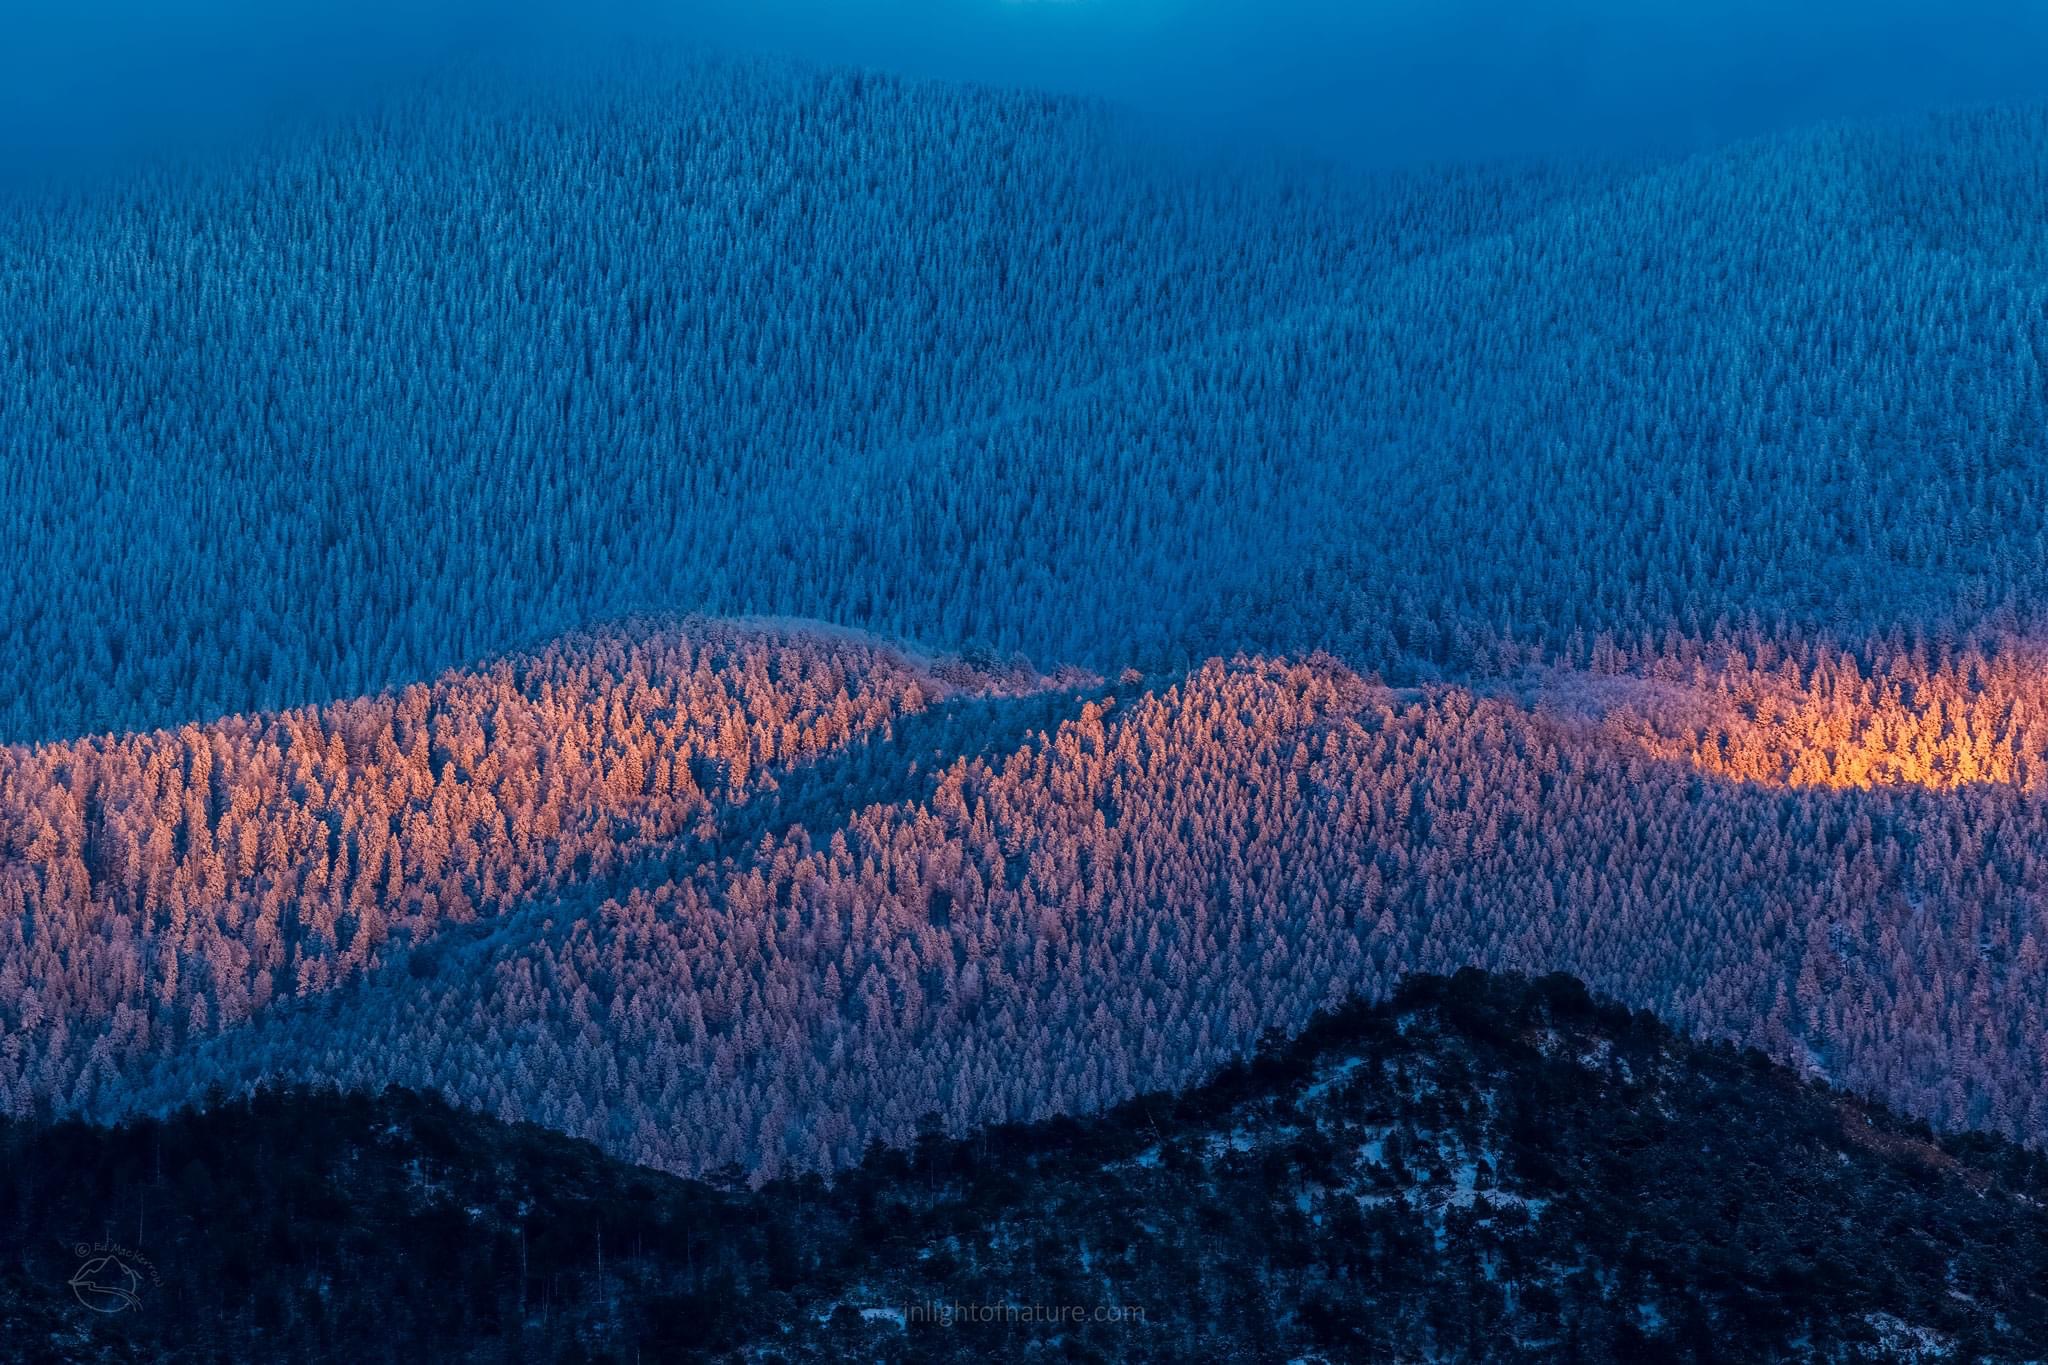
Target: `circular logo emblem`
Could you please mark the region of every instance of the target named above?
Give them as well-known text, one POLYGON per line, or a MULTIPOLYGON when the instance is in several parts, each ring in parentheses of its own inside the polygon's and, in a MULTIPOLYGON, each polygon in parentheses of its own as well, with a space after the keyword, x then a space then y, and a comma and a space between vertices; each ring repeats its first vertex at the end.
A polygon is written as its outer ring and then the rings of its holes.
POLYGON ((116 1254, 91 1255, 67 1282, 80 1303, 93 1311, 109 1314, 119 1313, 139 1305, 140 1276, 116 1254))

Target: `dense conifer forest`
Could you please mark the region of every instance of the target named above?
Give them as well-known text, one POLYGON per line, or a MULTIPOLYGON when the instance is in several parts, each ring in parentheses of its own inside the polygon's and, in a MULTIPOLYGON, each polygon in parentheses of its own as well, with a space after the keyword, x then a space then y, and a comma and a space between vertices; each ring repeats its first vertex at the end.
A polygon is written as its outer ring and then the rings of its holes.
POLYGON ((1331 649, 1392 679, 1588 660, 1603 633, 1633 659, 1739 629, 1860 646, 1897 627, 1912 641, 2033 628, 2040 616, 2048 294, 2048 111, 2031 106, 1796 132, 1672 162, 1368 176, 1172 147, 1106 106, 771 63, 650 56, 572 83, 483 70, 389 96, 366 113, 282 132, 255 150, 0 205, 0 495, 10 550, 0 581, 0 738, 35 740, 173 725, 377 692, 637 610, 796 614, 924 642, 1111 669, 1185 667, 1213 654, 1331 649))
MULTIPOLYGON (((2041 699, 2022 673, 1959 659, 1900 701, 1834 725, 1863 744, 1829 749, 1867 783, 1781 781, 1784 760, 1732 777, 1768 716, 1725 700, 1761 683, 1545 674, 1529 696, 1374 684, 1327 658, 1213 662, 1159 689, 1135 681, 931 706, 918 757, 863 772, 827 761, 774 778, 788 800, 698 816, 699 827, 554 890, 443 915, 428 901, 376 918, 348 919, 346 887, 325 897, 351 934, 330 945, 320 910, 285 928, 300 987, 225 1017, 200 964, 169 995, 115 954, 162 931, 123 932, 118 892, 63 945, 54 926, 38 942, 82 984, 64 1005, 31 992, 44 1024, 22 1029, 12 1079, 16 1110, 116 1115, 282 1080, 430 1089, 500 1118, 537 1120, 685 1175, 733 1164, 762 1173, 844 1166, 876 1139, 907 1143, 930 1113, 950 1132, 1102 1108, 1143 1090, 1179 1087, 1350 995, 1379 996, 1410 970, 1569 970, 1604 990, 1951 1127, 1985 1127, 2033 1143, 2048 1129, 2048 995, 2039 894, 2048 841, 2036 793, 2016 780, 1908 781, 1919 771, 2029 774, 2047 735, 2024 720, 2041 699), (981 752, 954 759, 948 734, 979 734, 981 752), (1721 708, 1734 738, 1696 728, 1721 708)), ((1768 674, 1779 694, 1814 712, 1891 694, 1825 660, 1768 674)), ((264 954, 240 947, 263 923, 251 916, 186 932, 260 982, 264 954)), ((452 857, 442 875, 458 885, 510 883, 481 848, 452 857)))
POLYGON ((962 1142, 926 1130, 907 1149, 875 1149, 836 1179, 686 1182, 605 1159, 585 1143, 462 1113, 413 1093, 272 1092, 113 1130, 0 1124, 0 1334, 34 1358, 72 1362, 296 1360, 1233 1360, 1829 1361, 2030 1360, 2048 1349, 2048 1171, 2039 1155, 1987 1137, 1945 1138, 1724 1046, 1704 1047, 1558 978, 1532 983, 1471 974, 1408 981, 1387 1006, 1343 1011, 1182 1095, 1150 1095, 1094 1118, 987 1129, 962 1142), (108 1316, 49 1293, 105 1254, 136 1278, 134 1309, 108 1316))
MULTIPOLYGON (((139 1141, 182 1154, 136 1198, 190 1220, 226 1178, 288 1262, 270 1272, 176 1231, 195 1268, 259 1290, 232 1310, 177 1280, 206 1352, 352 1353, 392 1344, 489 1360, 753 1348, 948 1358, 982 1336, 905 1337, 852 1288, 1102 1272, 1072 1227, 1142 1227, 1124 1271, 1202 1287, 1202 1308, 1139 1336, 1040 1342, 1094 1357, 1182 1358, 1192 1332, 1253 1359, 1457 1356, 1708 1359, 1715 1339, 1812 1359, 2040 1353, 2041 1302, 1996 1265, 2043 1266, 2034 1215, 2048 1094, 2048 105, 1814 126, 1682 157, 1376 173, 1190 144, 1107 104, 660 49, 554 74, 481 60, 179 160, 0 189, 0 1088, 6 1218, 34 1237, 132 1197, 139 1141), (1573 978, 1715 1045, 1702 1051, 1553 986, 1417 986, 1400 1016, 1345 1016, 1365 1087, 1331 1089, 1276 1048, 1322 1014, 1470 967, 1573 978), (361 1324, 366 1233, 334 1205, 338 1166, 448 1255, 462 1290, 361 1324), (492 1152, 577 1219, 633 1228, 593 1277, 570 1230, 507 1220, 492 1152), (1739 1190, 1757 1164, 1843 1212, 1764 1246, 1739 1190), (1599 1203, 1655 1172, 1733 1239, 1686 1247, 1671 1213, 1599 1203), (1005 1202, 1088 1174, 1051 1251, 1005 1202), (1598 1035, 1592 1068, 1536 1042, 1554 1011, 1598 1035), (1122 1151, 1161 1104, 1208 1133, 1122 1151), (1728 1109, 1691 1166, 1672 1124, 1710 1124, 1697 1088, 1728 1109), (928 1266, 877 1230, 888 1207, 919 1223, 928 1266), (1609 1161, 1588 1147, 1599 1124, 1650 1144, 1609 1161), (223 1173, 207 1144, 256 1155, 223 1173)), ((24 1239, 4 1310, 61 1359, 148 1359, 169 1337, 92 1337, 25 1288, 50 1251, 24 1239)))

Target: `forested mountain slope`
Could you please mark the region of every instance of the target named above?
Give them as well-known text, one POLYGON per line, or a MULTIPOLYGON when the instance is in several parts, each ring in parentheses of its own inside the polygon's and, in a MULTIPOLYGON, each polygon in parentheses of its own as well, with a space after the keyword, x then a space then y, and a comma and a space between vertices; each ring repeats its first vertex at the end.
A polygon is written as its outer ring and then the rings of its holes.
MULTIPOLYGON (((1989 733, 1970 761, 2016 780, 1838 785, 1755 781, 1656 749, 1668 733, 1640 695, 1688 696, 1711 717, 1717 683, 1607 674, 1544 675, 1532 699, 1454 687, 1387 689, 1324 657, 1294 662, 1240 657, 1157 687, 1130 680, 1003 703, 884 778, 832 769, 803 802, 725 824, 745 835, 710 844, 693 837, 516 903, 425 951, 383 955, 338 991, 275 998, 269 1008, 226 1019, 195 980, 185 1026, 63 1091, 39 1082, 61 1055, 48 1025, 17 1029, 16 1102, 112 1116, 279 1081, 432 1089, 489 1114, 536 1120, 685 1175, 733 1164, 758 1173, 843 1167, 876 1139, 906 1143, 928 1113, 952 1131, 1103 1108, 1144 1090, 1181 1087, 1338 999, 1384 994, 1402 974, 1466 966, 1569 973, 1701 1032, 1734 1038, 1947 1126, 1985 1127, 2037 1144, 2048 1134, 2048 975, 2041 970, 2048 825, 2029 775, 2047 738, 2037 720, 1989 733)), ((1897 669, 1922 711, 1895 699, 1843 722, 1894 765, 1921 761, 1924 714, 2042 711, 2035 676, 1974 656, 1897 669)), ((1789 660, 1770 675, 1792 696, 1864 697, 1823 660, 1808 677, 1789 660)))
MULTIPOLYGON (((1056 685, 1026 668, 914 657, 875 640, 809 623, 630 621, 382 696, 166 731, 0 751, 0 1110, 19 1112, 42 1100, 84 1105, 132 1061, 233 1026, 280 998, 317 996, 389 961, 416 970, 434 936, 566 887, 630 876, 650 857, 677 848, 714 850, 749 800, 778 793, 778 780, 879 736, 930 708, 952 709, 971 698, 1020 697, 1056 685)), ((877 781, 873 772, 839 773, 849 787, 877 781)))
MULTIPOLYGON (((1802 131, 1669 162, 1367 176, 1175 146, 1109 108, 1038 96, 664 52, 556 78, 469 68, 215 158, 0 196, 0 739, 0 933, 0 1111, 22 1120, 147 1118, 276 1086, 407 1087, 498 1122, 529 1120, 678 1177, 886 1171, 885 1145, 1085 1114, 1194 1084, 1346 999, 1381 1000, 1412 972, 1570 972, 1602 993, 1948 1128, 2048 1143, 2048 111, 2015 107, 1802 131)), ((1458 1329, 1627 1357, 1613 1277, 1635 1274, 1624 1250, 1580 1339, 1535 1298, 1481 1311, 1466 1275, 1458 1329)), ((1846 1326, 1685 1319, 1664 1292, 1625 1301, 1639 1333, 1745 1331, 1843 1357, 1846 1326)), ((1286 1322, 1203 1318, 1263 1359, 1272 1332, 1343 1357, 1372 1329, 1309 1297, 1286 1322)), ((1999 1316, 1915 1301, 1872 1313, 2004 1351, 1999 1316)), ((1436 1287, 1392 1313, 1373 1351, 1414 1354, 1452 1328, 1436 1287)), ((621 1339, 606 1307, 572 1325, 600 1355, 621 1339)), ((843 1321, 791 1339, 821 1355, 857 1343, 843 1321)))
POLYGON ((1212 653, 1329 649, 1390 677, 1587 661, 1604 631, 1633 656, 1753 623, 1780 640, 1997 633, 2040 617, 2042 536, 2048 110, 2019 107, 1787 135, 1667 164, 1366 177, 1168 149, 1109 109, 1046 97, 663 54, 560 82, 478 70, 213 162, 0 204, 0 737, 38 739, 157 727, 376 692, 637 609, 786 613, 1099 669, 1184 667, 1212 653))
POLYGON ((279 1092, 118 1129, 0 1123, 0 1333, 18 1355, 56 1361, 235 1360, 1093 1360, 2020 1361, 2048 1352, 2048 1173, 2040 1156, 1985 1137, 1944 1138, 1722 1046, 1700 1046, 1557 977, 1534 984, 1468 974, 1409 981, 1389 1005, 1348 1009, 1181 1095, 1156 1094, 1086 1121, 988 1129, 965 1143, 923 1134, 909 1151, 877 1150, 835 1179, 704 1186, 607 1160, 587 1145, 396 1091, 377 1097, 279 1092), (103 1254, 135 1274, 134 1306, 111 1316, 77 1305, 66 1283, 103 1254))

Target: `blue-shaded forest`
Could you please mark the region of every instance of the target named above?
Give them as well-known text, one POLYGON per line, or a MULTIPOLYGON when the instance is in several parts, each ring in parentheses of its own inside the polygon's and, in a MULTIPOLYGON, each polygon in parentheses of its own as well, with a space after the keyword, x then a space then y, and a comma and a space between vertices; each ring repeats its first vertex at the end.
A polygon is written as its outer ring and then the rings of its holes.
POLYGON ((1382 997, 1414 970, 1567 971, 1636 1006, 1950 1125, 2040 1142, 2048 1130, 2048 107, 1981 64, 2025 49, 1944 38, 1974 56, 1808 109, 1785 93, 1681 130, 1639 104, 1641 137, 1588 141, 1622 94, 1438 127, 1400 165, 1277 108, 1271 127, 1228 113, 1263 59, 1250 38, 1211 115, 880 68, 976 74, 974 42, 942 31, 870 68, 597 41, 560 61, 535 59, 555 19, 481 47, 463 8, 303 17, 287 45, 253 19, 166 38, 192 65, 66 66, 77 31, 53 28, 52 66, 15 109, 51 109, 128 69, 144 74, 99 124, 49 130, 22 117, 0 199, 0 1110, 128 1117, 283 1080, 424 1090, 602 1142, 615 1155, 688 1173, 737 1165, 755 1176, 854 1163, 935 1123, 960 1134, 1185 1086, 1351 996, 1382 997), (1930 112, 1951 80, 2000 98, 1930 112))
POLYGON ((637 609, 805 615, 924 642, 1107 668, 1180 666, 1238 648, 1329 649, 1392 679, 1584 661, 1604 632, 1629 648, 1753 627, 1775 634, 1963 633, 2030 623, 2042 599, 2044 182, 2048 119, 2032 104, 1799 131, 1688 158, 1369 176, 1178 147, 1101 105, 774 63, 644 59, 571 84, 499 68, 402 88, 346 119, 299 122, 254 147, 13 197, 0 244, 0 466, 11 554, 0 579, 0 736, 33 739, 178 722, 372 691, 637 609))

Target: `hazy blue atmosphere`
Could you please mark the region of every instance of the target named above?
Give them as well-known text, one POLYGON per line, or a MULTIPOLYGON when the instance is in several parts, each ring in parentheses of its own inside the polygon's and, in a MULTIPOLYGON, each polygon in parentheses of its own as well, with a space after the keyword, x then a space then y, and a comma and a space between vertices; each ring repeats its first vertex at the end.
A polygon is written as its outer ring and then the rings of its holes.
POLYGON ((1514 156, 1685 150, 1821 119, 2020 97, 2048 90, 2048 7, 2019 0, 1832 0, 1796 6, 1761 0, 1682 4, 1581 0, 1534 6, 1495 0, 1366 0, 711 0, 677 6, 632 0, 568 7, 549 0, 435 0, 264 6, 239 0, 50 4, 15 24, 0 64, 8 143, 45 149, 104 144, 338 92, 469 49, 541 44, 547 50, 610 32, 659 33, 922 75, 1098 95, 1221 130, 1377 164, 1514 156))
POLYGON ((1384 163, 1446 158, 1690 148, 1815 119, 1992 98, 2048 87, 2048 7, 2017 0, 1907 0, 1681 3, 1579 0, 1534 5, 1491 0, 934 0, 710 0, 703 27, 732 39, 930 74, 1096 93, 1238 130, 1271 132, 1322 150, 1384 163))

